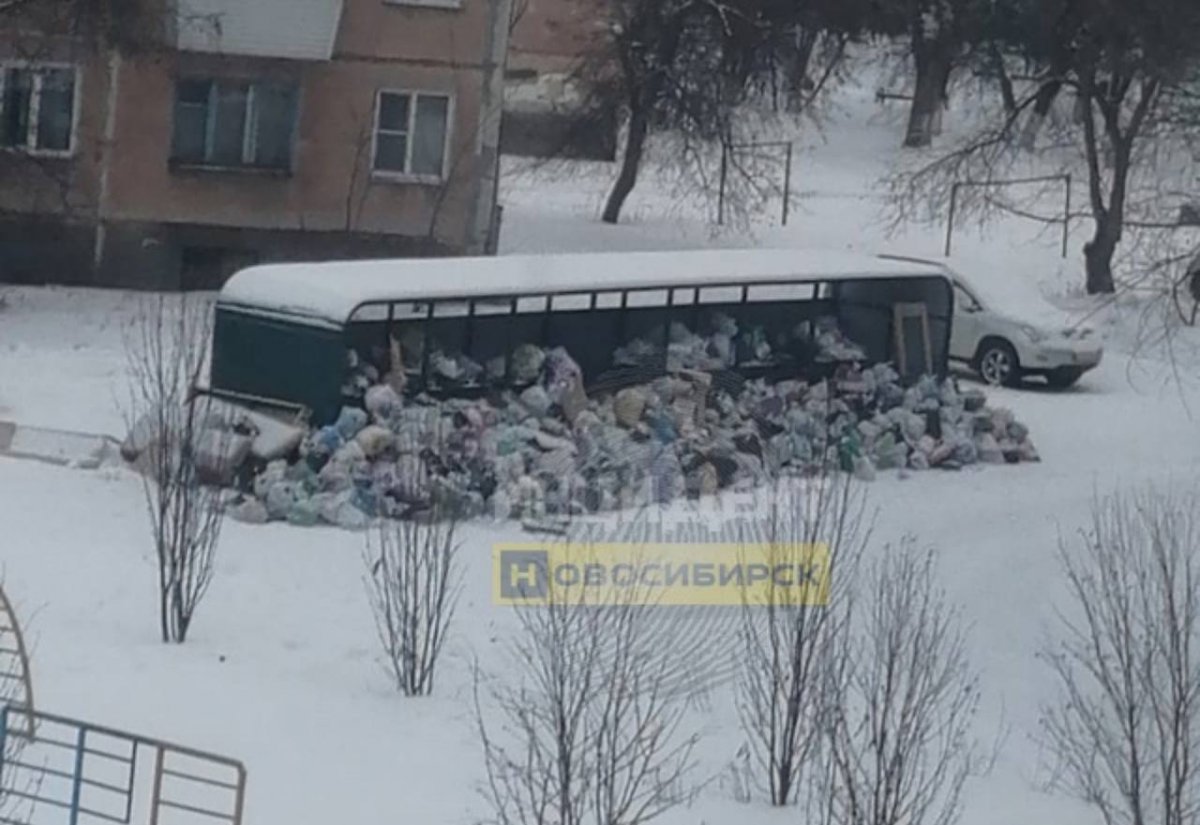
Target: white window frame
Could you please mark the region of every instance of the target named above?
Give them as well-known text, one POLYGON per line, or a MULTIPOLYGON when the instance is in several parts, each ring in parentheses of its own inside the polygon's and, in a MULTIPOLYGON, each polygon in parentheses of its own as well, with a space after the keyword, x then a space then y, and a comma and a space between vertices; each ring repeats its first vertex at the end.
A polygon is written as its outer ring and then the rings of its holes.
POLYGON ((81 70, 78 65, 66 62, 42 61, 0 61, 0 115, 3 115, 3 103, 7 95, 6 83, 8 70, 25 70, 31 72, 33 81, 30 98, 28 123, 24 145, 0 147, 9 152, 41 157, 70 158, 77 152, 82 84, 81 70), (66 150, 37 148, 37 143, 44 75, 47 71, 70 71, 73 75, 73 90, 69 146, 66 150))
POLYGON ((260 79, 233 78, 181 75, 175 79, 175 97, 172 102, 172 163, 190 169, 230 170, 284 174, 292 174, 296 165, 301 90, 298 84, 287 85, 295 92, 295 104, 292 114, 290 156, 286 166, 265 166, 256 163, 254 157, 258 126, 256 96, 258 86, 282 86, 286 84, 260 79), (221 85, 244 85, 247 89, 243 122, 241 163, 232 165, 205 160, 187 160, 174 158, 175 129, 179 128, 176 113, 178 103, 178 85, 184 82, 209 83, 209 98, 206 104, 205 131, 205 153, 209 153, 215 138, 216 120, 216 96, 221 85))
MULTIPOLYGON (((400 183, 413 183, 431 185, 442 185, 448 180, 450 166, 450 148, 453 144, 453 125, 455 121, 456 97, 452 93, 425 89, 409 89, 385 88, 376 92, 370 164, 371 177, 379 180, 400 183), (405 166, 407 171, 412 169, 413 139, 418 97, 443 97, 447 102, 446 125, 442 156, 442 167, 438 175, 418 174, 377 168, 377 160, 383 95, 403 96, 409 98, 405 166)), ((401 134, 390 130, 388 134, 401 134)))
POLYGON ((426 8, 446 10, 458 10, 462 8, 462 0, 383 0, 385 5, 404 7, 422 8, 426 8))

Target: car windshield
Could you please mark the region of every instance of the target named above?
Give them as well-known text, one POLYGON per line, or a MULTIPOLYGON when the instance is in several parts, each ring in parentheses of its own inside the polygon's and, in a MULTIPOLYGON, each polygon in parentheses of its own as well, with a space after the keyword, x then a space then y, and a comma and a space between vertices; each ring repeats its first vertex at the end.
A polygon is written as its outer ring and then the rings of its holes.
POLYGON ((1070 314, 1053 305, 1038 288, 1025 279, 1004 271, 992 271, 984 267, 969 278, 956 271, 954 279, 957 287, 956 300, 962 301, 963 292, 972 297, 987 311, 1026 322, 1038 324, 1050 328, 1069 326, 1073 321, 1070 314))

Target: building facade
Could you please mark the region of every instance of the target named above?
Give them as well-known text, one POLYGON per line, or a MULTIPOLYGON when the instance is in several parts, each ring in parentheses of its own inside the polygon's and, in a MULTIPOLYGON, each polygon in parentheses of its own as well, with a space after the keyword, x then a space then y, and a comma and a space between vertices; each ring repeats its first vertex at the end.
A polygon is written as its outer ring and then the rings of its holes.
POLYGON ((487 253, 495 247, 499 135, 511 0, 180 0, 161 47, 120 53, 90 48, 68 38, 45 38, 31 57, 27 37, 4 56, 0 95, 0 280, 161 288, 212 288, 242 266, 265 261, 487 253))

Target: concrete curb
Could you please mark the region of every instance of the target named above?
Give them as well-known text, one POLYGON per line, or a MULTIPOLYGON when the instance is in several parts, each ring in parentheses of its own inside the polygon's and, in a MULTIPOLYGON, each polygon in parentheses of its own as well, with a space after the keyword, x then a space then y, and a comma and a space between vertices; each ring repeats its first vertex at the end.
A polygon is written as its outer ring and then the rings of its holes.
POLYGON ((0 456, 37 461, 54 465, 82 469, 97 469, 107 463, 116 463, 120 461, 119 442, 112 436, 24 426, 12 422, 0 421, 0 456))

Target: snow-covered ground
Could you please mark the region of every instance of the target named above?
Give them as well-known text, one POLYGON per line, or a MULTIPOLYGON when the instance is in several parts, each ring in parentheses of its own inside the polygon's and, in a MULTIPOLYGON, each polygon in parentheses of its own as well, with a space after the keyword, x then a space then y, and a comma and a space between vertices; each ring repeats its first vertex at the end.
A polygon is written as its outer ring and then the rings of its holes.
MULTIPOLYGON (((436 698, 407 701, 393 692, 380 663, 363 585, 363 537, 331 530, 226 525, 217 574, 187 646, 167 648, 157 641, 155 580, 139 480, 121 469, 84 472, 0 459, 0 555, 6 588, 30 621, 38 702, 45 709, 241 757, 249 769, 248 823, 375 823, 401 820, 429 825, 469 825, 487 813, 475 789, 483 770, 472 713, 472 661, 494 671, 513 618, 490 603, 490 545, 516 533, 490 524, 472 524, 465 533, 466 586, 436 698)), ((1094 318, 1108 336, 1108 358, 1073 391, 1003 390, 991 392, 992 404, 1010 407, 1031 429, 1043 463, 916 475, 904 481, 887 472, 869 489, 879 543, 911 534, 940 551, 943 584, 969 618, 973 663, 982 671, 985 694, 977 731, 988 742, 1006 730, 993 772, 969 786, 963 820, 968 825, 1094 822, 1084 808, 1039 791, 1038 709, 1049 683, 1033 655, 1063 590, 1054 557, 1057 541, 1083 526, 1094 493, 1141 482, 1193 484, 1200 475, 1200 452, 1190 411, 1200 409, 1200 384, 1172 369, 1159 350, 1132 356, 1131 309, 1101 309, 1094 318)), ((943 242, 937 227, 886 239, 878 218, 877 179, 898 156, 899 112, 879 110, 864 90, 844 101, 845 111, 797 155, 799 201, 786 231, 768 224, 713 235, 698 215, 651 185, 640 187, 630 201, 628 225, 607 228, 594 221, 611 168, 581 165, 553 174, 511 163, 506 181, 505 252, 671 248, 702 245, 770 245, 900 251, 934 257, 943 242)), ((120 435, 124 397, 122 339, 140 299, 127 294, 81 290, 12 288, 0 313, 0 420, 120 435)), ((1079 236, 1064 262, 1052 232, 1014 222, 956 236, 956 262, 976 279, 1002 287, 1015 281, 1080 314, 1097 309, 1080 295, 1079 236)), ((669 823, 792 821, 761 803, 742 806, 716 781, 669 823)), ((730 695, 718 688, 705 715, 701 752, 707 773, 721 773, 741 743, 730 695)))

